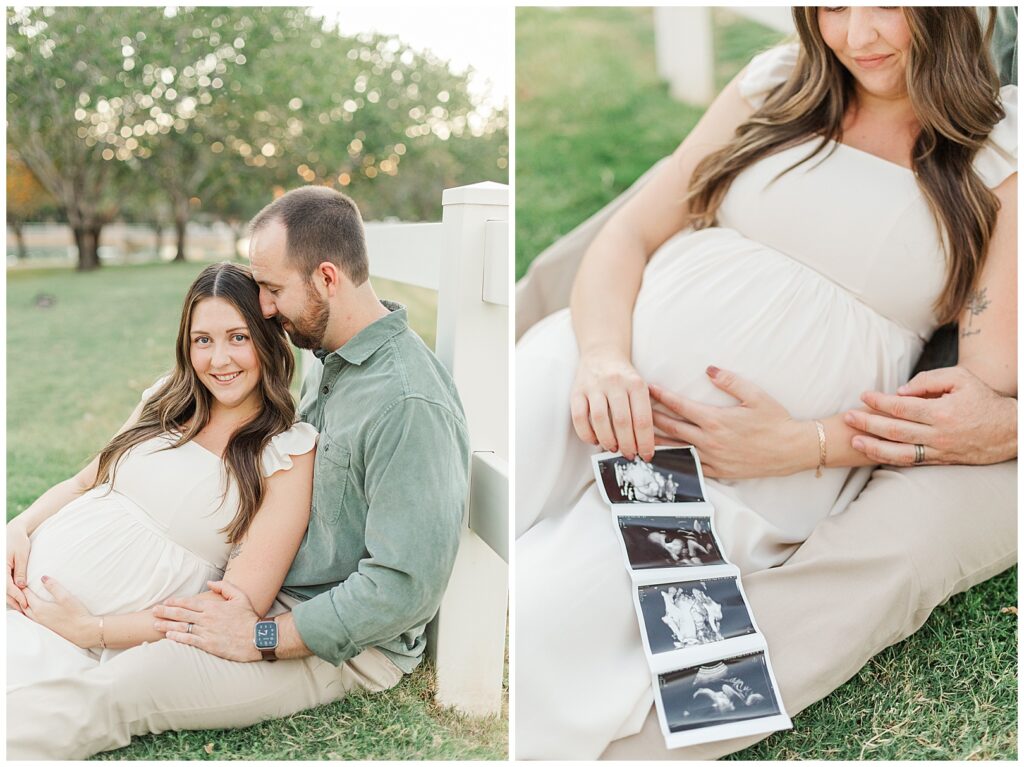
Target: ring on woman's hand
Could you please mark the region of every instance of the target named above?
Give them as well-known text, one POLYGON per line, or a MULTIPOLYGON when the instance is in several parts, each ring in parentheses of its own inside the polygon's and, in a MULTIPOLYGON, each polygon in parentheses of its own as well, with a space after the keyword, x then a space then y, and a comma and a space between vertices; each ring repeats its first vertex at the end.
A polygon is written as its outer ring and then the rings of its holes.
POLYGON ((186 633, 190 633, 191 635, 194 624, 192 623, 188 623, 186 633))
POLYGON ((914 463, 919 464, 923 463, 925 459, 925 450, 923 444, 914 444, 915 452, 914 463))

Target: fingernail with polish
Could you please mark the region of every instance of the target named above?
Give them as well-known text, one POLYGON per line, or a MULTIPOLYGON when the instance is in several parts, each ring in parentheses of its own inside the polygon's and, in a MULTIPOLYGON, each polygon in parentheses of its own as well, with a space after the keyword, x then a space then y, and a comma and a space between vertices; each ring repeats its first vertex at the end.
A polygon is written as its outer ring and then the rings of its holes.
POLYGON ((714 378, 720 373, 720 369, 712 365, 707 368, 706 372, 709 377, 714 378))
POLYGON ((41 578, 41 581, 45 583, 46 582, 49 580, 49 577, 45 575, 44 574, 41 578))

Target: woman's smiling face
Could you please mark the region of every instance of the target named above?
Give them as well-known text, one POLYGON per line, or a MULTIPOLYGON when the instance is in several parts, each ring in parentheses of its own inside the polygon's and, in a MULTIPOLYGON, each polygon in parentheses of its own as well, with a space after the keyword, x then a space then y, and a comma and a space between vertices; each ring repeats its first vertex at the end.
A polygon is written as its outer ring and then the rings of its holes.
POLYGON ((825 43, 854 77, 860 88, 872 95, 884 98, 900 98, 907 94, 905 75, 911 38, 910 30, 902 9, 898 7, 820 7, 817 16, 820 33, 825 43))
POLYGON ((190 361, 199 379, 221 405, 231 408, 256 404, 260 372, 259 360, 246 323, 239 311, 228 301, 222 298, 210 297, 197 302, 191 316, 190 339, 190 361))

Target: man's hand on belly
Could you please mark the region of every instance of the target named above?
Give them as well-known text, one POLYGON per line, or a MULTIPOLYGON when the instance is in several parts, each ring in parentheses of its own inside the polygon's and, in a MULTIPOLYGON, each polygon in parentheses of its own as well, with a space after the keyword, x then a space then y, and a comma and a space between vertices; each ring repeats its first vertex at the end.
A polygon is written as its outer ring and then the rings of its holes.
POLYGON ((851 411, 844 416, 848 424, 873 436, 858 436, 853 439, 853 447, 880 463, 902 466, 921 464, 991 464, 1011 459, 1017 456, 1017 399, 997 393, 966 369, 958 366, 921 372, 893 395, 877 392, 866 392, 861 397, 871 411, 851 411), (916 445, 923 447, 923 460, 915 460, 922 457, 916 445))
POLYGON ((224 659, 245 662, 262 660, 262 653, 255 647, 253 630, 259 618, 245 593, 227 581, 209 582, 210 589, 220 594, 224 599, 211 599, 200 596, 168 599, 164 604, 155 606, 153 611, 157 619, 154 623, 155 629, 166 632, 167 639, 193 646, 224 659))

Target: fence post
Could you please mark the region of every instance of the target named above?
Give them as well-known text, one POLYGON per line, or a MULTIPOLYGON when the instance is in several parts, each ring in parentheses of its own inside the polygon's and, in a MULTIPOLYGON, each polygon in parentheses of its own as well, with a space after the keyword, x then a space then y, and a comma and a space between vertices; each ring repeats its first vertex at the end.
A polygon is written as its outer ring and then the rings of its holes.
POLYGON ((699 106, 709 104, 715 96, 714 86, 713 33, 710 7, 656 7, 654 11, 655 49, 658 75, 668 81, 672 98, 699 106))
MULTIPOLYGON (((482 470, 496 463, 508 467, 508 354, 510 341, 508 255, 508 186, 488 182, 443 191, 443 242, 438 307, 436 354, 452 374, 465 409, 473 453, 492 453, 492 460, 472 462, 482 470)), ((472 529, 467 515, 456 564, 437 617, 431 627, 430 644, 437 671, 437 701, 475 715, 500 713, 508 591, 508 564, 472 529)))
POLYGON ((508 412, 497 400, 507 400, 508 374, 508 288, 500 302, 483 299, 485 282, 504 268, 507 287, 507 237, 488 237, 488 232, 498 228, 507 231, 508 211, 508 186, 485 182, 446 190, 443 194, 443 251, 438 297, 436 354, 449 370, 458 387, 467 416, 474 450, 494 451, 507 458, 508 412), (503 268, 490 259, 499 260, 504 247, 505 263, 503 268))
MULTIPOLYGON (((680 101, 700 106, 709 105, 717 94, 714 85, 715 54, 711 7, 655 7, 654 13, 655 46, 657 73, 668 82, 671 96, 680 101)), ((789 34, 795 30, 789 7, 748 7, 728 6, 730 13, 752 20, 777 31, 789 34)))

